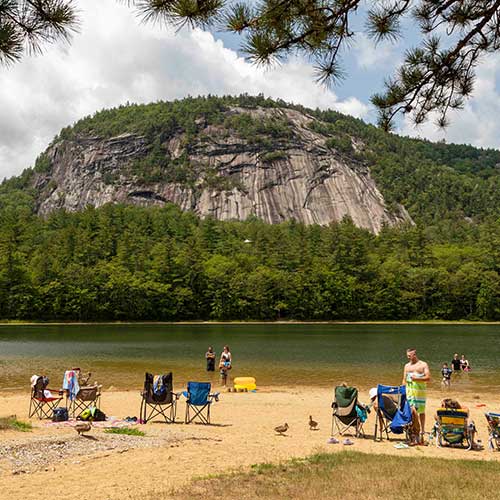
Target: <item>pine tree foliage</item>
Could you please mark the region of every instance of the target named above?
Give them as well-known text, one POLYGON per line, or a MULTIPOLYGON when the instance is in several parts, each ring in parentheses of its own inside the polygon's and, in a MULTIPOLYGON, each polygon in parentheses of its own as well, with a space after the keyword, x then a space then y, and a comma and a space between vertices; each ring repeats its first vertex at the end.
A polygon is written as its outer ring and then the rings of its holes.
POLYGON ((473 90, 475 71, 481 56, 497 51, 500 45, 500 0, 374 0, 370 2, 359 0, 250 0, 124 0, 130 5, 136 8, 145 21, 162 21, 178 26, 186 23, 192 26, 206 26, 212 23, 217 28, 242 35, 242 49, 253 62, 260 64, 268 64, 282 60, 292 54, 304 55, 315 62, 318 81, 328 85, 343 78, 342 58, 346 55, 356 34, 352 26, 352 20, 355 15, 366 14, 365 32, 377 42, 384 40, 397 41, 402 35, 403 20, 409 19, 415 23, 421 33, 421 44, 406 52, 403 62, 394 75, 386 80, 384 92, 373 96, 372 101, 379 110, 379 125, 390 131, 397 115, 409 115, 417 126, 434 115, 439 126, 446 126, 450 109, 461 109, 473 90))
POLYGON ((72 32, 77 30, 78 26, 77 11, 73 0, 0 0, 0 65, 7 65, 20 60, 25 53, 32 54, 41 52, 44 45, 59 40, 68 40, 72 32))

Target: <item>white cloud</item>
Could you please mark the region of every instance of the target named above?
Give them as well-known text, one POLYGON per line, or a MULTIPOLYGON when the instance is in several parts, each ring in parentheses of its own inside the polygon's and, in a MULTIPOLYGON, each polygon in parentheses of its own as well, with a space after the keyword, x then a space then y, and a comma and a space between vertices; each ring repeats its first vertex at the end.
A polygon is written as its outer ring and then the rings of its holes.
POLYGON ((396 45, 386 42, 375 43, 375 42, 363 33, 359 33, 356 35, 355 44, 353 47, 356 63, 360 68, 367 69, 392 69, 400 56, 397 54, 396 45))
POLYGON ((438 127, 430 120, 417 128, 413 126, 410 119, 406 119, 400 132, 414 137, 424 137, 434 141, 445 139, 449 143, 470 144, 479 147, 500 147, 499 123, 500 109, 500 96, 496 86, 496 81, 500 72, 500 55, 493 55, 484 60, 477 70, 477 76, 473 98, 467 101, 464 109, 451 112, 449 116, 450 126, 443 130, 438 127))
POLYGON ((35 158, 61 129, 82 117, 102 108, 114 106, 127 102, 148 102, 162 99, 166 100, 201 94, 219 94, 258 93, 311 107, 332 108, 360 117, 367 116, 368 107, 354 96, 340 101, 334 93, 315 84, 311 65, 294 58, 282 66, 269 70, 255 67, 224 46, 209 33, 198 31, 183 31, 176 34, 165 28, 140 24, 130 9, 120 5, 114 0, 86 0, 81 34, 74 37, 71 46, 51 46, 43 56, 25 59, 11 68, 0 68, 0 178, 20 173, 22 169, 33 164, 35 158))

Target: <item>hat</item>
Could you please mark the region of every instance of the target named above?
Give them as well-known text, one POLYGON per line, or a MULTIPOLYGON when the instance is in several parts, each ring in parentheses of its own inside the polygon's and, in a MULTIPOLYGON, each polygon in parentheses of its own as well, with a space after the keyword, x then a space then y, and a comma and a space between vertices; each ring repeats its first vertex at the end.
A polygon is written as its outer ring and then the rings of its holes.
POLYGON ((369 395, 370 399, 374 399, 377 395, 377 388, 374 387, 369 390, 369 395))

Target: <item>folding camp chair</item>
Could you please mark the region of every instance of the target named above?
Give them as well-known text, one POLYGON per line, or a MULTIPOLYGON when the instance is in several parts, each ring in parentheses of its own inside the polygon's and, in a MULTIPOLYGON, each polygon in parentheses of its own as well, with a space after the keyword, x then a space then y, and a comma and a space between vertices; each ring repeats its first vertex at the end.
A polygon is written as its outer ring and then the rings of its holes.
POLYGON ((468 422, 468 411, 461 409, 454 409, 442 408, 437 410, 435 429, 436 443, 438 447, 447 446, 459 446, 471 450, 474 445, 474 435, 476 431, 474 424, 468 422))
POLYGON ((37 378, 35 383, 32 388, 31 395, 29 413, 29 418, 35 415, 40 419, 46 418, 50 419, 52 418, 54 409, 58 407, 63 398, 61 391, 47 388, 48 383, 45 377, 41 376, 37 378), (52 395, 47 397, 45 391, 49 391, 52 395), (59 394, 56 396, 53 394, 59 394))
POLYGON ((406 386, 388 386, 379 384, 377 387, 377 413, 375 423, 374 440, 378 440, 382 441, 384 433, 389 440, 389 433, 400 434, 405 433, 406 440, 409 440, 409 432, 412 421, 411 409, 406 397, 406 386))
POLYGON ((218 393, 210 394, 211 384, 206 382, 188 382, 187 389, 184 393, 186 397, 186 406, 185 423, 187 424, 192 422, 197 419, 204 424, 210 424, 210 409, 211 405, 214 401, 218 401, 218 393))
POLYGON ((145 375, 144 389, 141 394, 142 397, 140 411, 140 418, 144 424, 158 416, 163 417, 164 421, 168 423, 174 423, 176 415, 176 404, 179 394, 173 392, 173 378, 172 371, 166 374, 154 376, 147 372, 145 375))
POLYGON ((489 412, 485 413, 488 424, 489 432, 489 436, 488 440, 489 442, 489 446, 491 450, 497 449, 497 451, 500 451, 500 413, 489 412))
POLYGON ((367 408, 358 403, 358 391, 355 387, 337 386, 334 391, 334 400, 331 406, 333 407, 331 436, 334 437, 335 434, 344 435, 352 426, 355 430, 355 437, 365 436, 363 429, 363 424, 367 416, 367 408))
POLYGON ((78 418, 83 411, 92 407, 96 408, 100 408, 101 388, 103 387, 100 385, 93 385, 95 386, 80 387, 75 399, 70 403, 70 412, 72 416, 78 418))

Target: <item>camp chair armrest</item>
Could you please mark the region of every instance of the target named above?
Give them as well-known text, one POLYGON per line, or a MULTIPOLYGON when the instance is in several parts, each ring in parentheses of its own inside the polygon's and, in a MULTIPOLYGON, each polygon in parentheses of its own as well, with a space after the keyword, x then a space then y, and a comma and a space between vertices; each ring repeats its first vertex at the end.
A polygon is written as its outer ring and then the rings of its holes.
POLYGON ((66 392, 62 389, 55 389, 47 387, 46 386, 44 390, 48 390, 49 391, 53 394, 57 394, 58 396, 63 397, 65 393, 66 392))
POLYGON ((215 400, 217 403, 219 400, 220 391, 215 393, 210 393, 208 397, 210 401, 211 400, 215 400))
POLYGON ((175 400, 178 400, 183 394, 183 392, 173 392, 172 390, 171 394, 175 397, 175 400))

